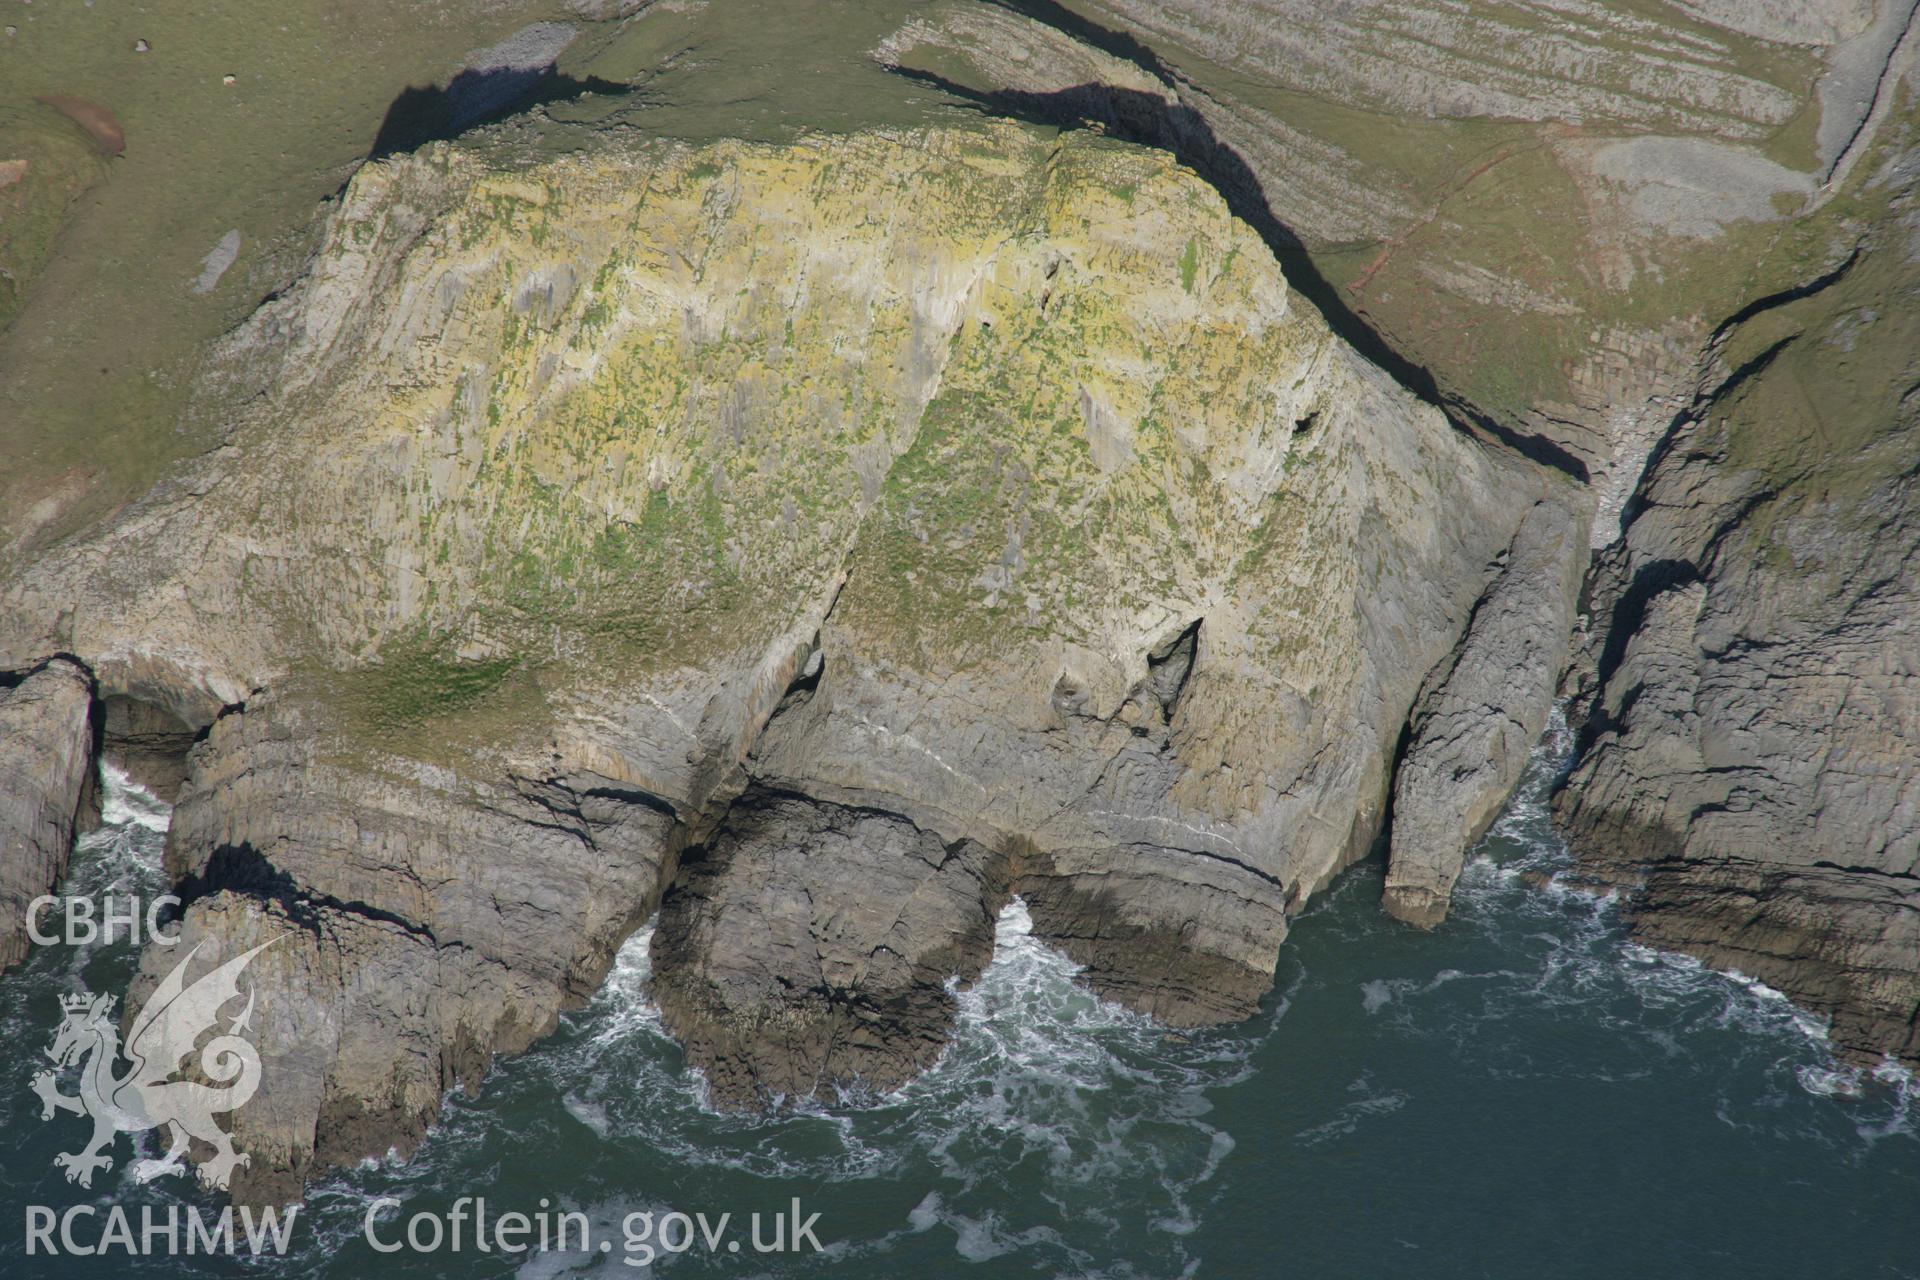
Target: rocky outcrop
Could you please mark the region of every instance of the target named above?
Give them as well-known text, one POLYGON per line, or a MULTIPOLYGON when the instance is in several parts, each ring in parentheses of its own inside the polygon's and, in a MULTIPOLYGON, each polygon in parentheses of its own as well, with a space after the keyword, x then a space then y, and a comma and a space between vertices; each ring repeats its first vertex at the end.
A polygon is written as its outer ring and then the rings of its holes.
POLYGON ((1624 4, 1542 7, 1490 1, 1334 6, 1292 0, 1143 2, 1132 0, 1024 0, 999 7, 947 0, 925 6, 874 50, 881 62, 1002 111, 1065 123, 1091 120, 1115 133, 1172 149, 1212 179, 1286 262, 1296 282, 1346 337, 1412 388, 1447 403, 1460 418, 1594 485, 1594 546, 1618 537, 1618 513, 1660 432, 1684 404, 1713 324, 1761 292, 1795 283, 1802 266, 1777 250, 1780 224, 1829 201, 1847 140, 1876 137, 1886 113, 1875 85, 1898 53, 1912 5, 1842 0, 1788 7, 1703 4, 1652 16, 1624 4))
POLYGON ((712 1099, 723 1105, 757 1103, 771 1096, 804 1097, 837 1086, 895 1087, 933 1062, 945 1045, 955 1003, 944 983, 954 974, 977 974, 991 955, 994 913, 1006 897, 1007 856, 965 838, 949 842, 895 815, 756 790, 737 800, 719 837, 693 857, 663 905, 653 947, 657 1000, 668 1025, 705 1072, 712 1099))
POLYGON ((1843 269, 1752 308, 1725 329, 1718 372, 1673 428, 1630 507, 1626 539, 1598 564, 1590 589, 1595 630, 1584 661, 1582 755, 1556 804, 1577 852, 1634 890, 1627 911, 1641 937, 1756 976, 1831 1017, 1834 1043, 1853 1054, 1920 1060, 1920 699, 1913 680, 1920 658, 1911 620, 1920 612, 1920 379, 1912 152, 1886 162, 1866 198, 1871 230, 1843 269))
MULTIPOLYGON (((929 4, 874 51, 879 62, 1003 112, 1096 125, 1173 149, 1225 191, 1346 337, 1471 426, 1588 482, 1591 547, 1609 548, 1588 585, 1595 621, 1582 664, 1595 710, 1560 808, 1584 854, 1648 884, 1636 907, 1645 935, 1757 973, 1835 1016, 1840 1043, 1911 1053, 1913 951, 1906 923, 1912 731, 1893 616, 1906 599, 1905 458, 1891 442, 1916 380, 1891 303, 1867 299, 1848 314, 1821 282, 1865 278, 1851 257, 1866 228, 1905 223, 1911 120, 1897 105, 1914 66, 1916 14, 1910 0, 1790 6, 1691 4, 1660 20, 1610 4, 1552 11, 1507 4, 1356 6, 1078 1, 999 6, 929 4), (1727 425, 1718 406, 1764 392, 1768 409, 1727 425), (1775 524, 1772 512, 1817 504, 1834 524, 1775 524), (1863 453, 1847 420, 1892 433, 1863 453), (1827 370, 1776 356, 1828 350, 1827 370), (1500 210, 1517 198, 1537 215, 1516 222, 1500 210), (1788 554, 1775 539, 1790 528, 1805 544, 1788 554), (1825 291, 1814 312, 1780 306, 1825 291), (1852 537, 1858 551, 1807 550, 1852 537)), ((1397 785, 1388 909, 1426 924, 1442 915, 1464 838, 1482 828, 1544 706, 1536 693, 1557 664, 1564 594, 1548 590, 1499 644, 1472 633, 1423 694, 1397 785)))
MULTIPOLYGON (((233 1176, 234 1194, 268 1203, 295 1196, 309 1171, 416 1144, 451 1087, 477 1087, 496 1053, 517 1051, 552 1029, 559 1011, 596 990, 616 946, 658 902, 671 817, 655 798, 588 770, 483 778, 380 753, 330 731, 327 712, 271 693, 219 719, 192 753, 190 779, 172 815, 166 863, 184 903, 183 947, 209 940, 222 957, 280 938, 248 971, 260 996, 252 1019, 266 1083, 254 1102, 233 1114, 233 1134, 252 1162, 233 1176)), ((145 958, 145 984, 169 971, 182 951, 151 948, 145 958)))
POLYGON ((1428 929, 1442 921, 1466 856, 1505 805, 1542 731, 1568 654, 1576 595, 1586 560, 1583 532, 1565 500, 1537 504, 1522 522, 1488 592, 1477 605, 1463 641, 1450 661, 1435 669, 1409 724, 1410 739, 1395 775, 1389 859, 1383 902, 1389 914, 1428 929))
MULTIPOLYGON (((1799 107, 1793 88, 1741 63, 1742 36, 1783 37, 1778 29, 1732 21, 1719 26, 1637 20, 1618 5, 1593 5, 1568 14, 1543 31, 1540 10, 1527 4, 1437 2, 1328 9, 1309 0, 1266 0, 1254 5, 1232 5, 1213 0, 1182 0, 1157 6, 1141 0, 1104 0, 1102 6, 1154 41, 1196 50, 1221 61, 1286 72, 1291 83, 1333 99, 1419 118, 1493 116, 1524 120, 1600 118, 1647 128, 1677 128, 1755 140, 1786 121, 1799 107)), ((1809 23, 1790 43, 1821 44, 1860 33, 1872 11, 1853 0, 1805 7, 1828 10, 1826 25, 1809 23)))
POLYGON ((1291 293, 1264 242, 1170 156, 1098 138, 999 125, 758 145, 595 147, 555 160, 442 146, 366 167, 343 195, 308 278, 239 329, 208 365, 196 402, 228 414, 227 441, 92 535, 60 545, 7 583, 0 654, 57 640, 92 661, 106 697, 148 702, 198 732, 168 842, 189 935, 232 950, 288 934, 257 963, 264 1093, 237 1118, 243 1196, 285 1195, 313 1168, 413 1142, 444 1088, 476 1081, 492 1053, 521 1048, 594 986, 626 931, 664 899, 656 962, 663 1010, 722 1101, 899 1080, 936 1054, 952 1014, 947 985, 986 962, 993 914, 1013 889, 1098 989, 1182 1025, 1245 1016, 1268 988, 1290 915, 1373 842, 1385 813, 1393 749, 1427 672, 1452 652, 1483 585, 1457 565, 1493 563, 1552 484, 1370 368, 1291 293))
MULTIPOLYGON (((543 1033, 599 980, 623 936, 656 905, 660 1006, 721 1103, 898 1082, 934 1057, 1010 892, 1096 990, 1179 1026, 1247 1016, 1268 990, 1291 917, 1377 840, 1392 805, 1388 909, 1436 923, 1463 858, 1522 769, 1562 663, 1584 548, 1629 531, 1595 578, 1579 797, 1561 803, 1586 856, 1639 875, 1642 929, 1758 972, 1889 1043, 1912 966, 1900 958, 1911 864, 1903 658, 1861 684, 1821 654, 1903 652, 1906 436, 1873 437, 1840 469, 1792 469, 1836 449, 1809 436, 1758 463, 1741 453, 1802 411, 1780 390, 1739 430, 1730 409, 1784 379, 1818 327, 1774 331, 1814 284, 1721 330, 1693 413, 1707 325, 1776 277, 1867 280, 1840 230, 1886 214, 1816 180, 1829 146, 1792 133, 1815 97, 1901 44, 1888 11, 1694 5, 1672 26, 1599 5, 1541 22, 1525 5, 1217 6, 923 5, 875 51, 916 92, 1074 131, 998 122, 690 145, 623 137, 615 112, 558 140, 516 127, 367 164, 329 208, 309 270, 218 345, 195 384, 189 416, 208 448, 102 524, 54 544, 55 522, 0 582, 0 663, 71 651, 98 676, 109 747, 181 795, 168 846, 189 936, 225 953, 283 936, 256 964, 266 1091, 236 1119, 247 1198, 287 1196, 316 1168, 415 1142, 442 1095, 543 1033), (1802 829, 1819 857, 1767 853, 1760 830, 1802 829)), ((564 31, 474 65, 545 77, 564 31)), ((707 10, 654 6, 647 48, 707 10)), ((1867 341, 1833 314, 1819 343, 1867 341)), ((1904 406, 1847 418, 1904 424, 1904 406)))
POLYGON ((28 953, 27 911, 32 900, 51 891, 64 873, 76 834, 90 823, 89 811, 96 802, 96 725, 93 718, 93 683, 85 669, 68 659, 55 658, 24 672, 0 676, 0 971, 17 963, 28 953))

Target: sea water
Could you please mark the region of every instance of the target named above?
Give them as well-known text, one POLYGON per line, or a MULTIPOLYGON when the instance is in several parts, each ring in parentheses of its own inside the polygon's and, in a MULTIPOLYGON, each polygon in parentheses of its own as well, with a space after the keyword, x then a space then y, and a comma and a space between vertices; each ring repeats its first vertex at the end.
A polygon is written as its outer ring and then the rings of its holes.
MULTIPOLYGON (((1263 1011, 1244 1025, 1179 1036, 1084 992, 1068 960, 1035 940, 1021 902, 1001 913, 992 965, 963 991, 951 1049, 933 1069, 897 1094, 813 1100, 754 1117, 716 1113, 650 1003, 649 928, 627 941, 603 990, 535 1050, 498 1065, 477 1097, 452 1096, 414 1158, 371 1161, 315 1185, 282 1257, 25 1257, 26 1206, 217 1207, 178 1178, 135 1184, 125 1155, 87 1192, 67 1184, 51 1161, 84 1137, 76 1116, 43 1122, 29 1085, 67 989, 124 990, 132 947, 45 948, 0 984, 6 1020, 0 1055, 0 1127, 10 1146, 0 1182, 0 1276, 515 1277, 613 1276, 1056 1277, 1920 1277, 1920 1090, 1904 1072, 1836 1067, 1819 1023, 1764 986, 1632 944, 1607 901, 1551 882, 1570 862, 1545 809, 1566 745, 1556 727, 1503 820, 1475 854, 1440 930, 1420 935, 1381 914, 1379 867, 1359 866, 1297 920, 1263 1011), (464 1197, 485 1198, 487 1215, 576 1213, 594 1229, 589 1245, 513 1254, 462 1250, 407 1248, 403 1223, 419 1214, 446 1224, 464 1197), (635 1229, 676 1213, 730 1216, 723 1236, 674 1253, 635 1229), (792 1227, 796 1199, 821 1249, 762 1254, 746 1232, 751 1214, 792 1227)), ((72 891, 160 893, 165 807, 112 778, 105 827, 81 841, 72 891)))

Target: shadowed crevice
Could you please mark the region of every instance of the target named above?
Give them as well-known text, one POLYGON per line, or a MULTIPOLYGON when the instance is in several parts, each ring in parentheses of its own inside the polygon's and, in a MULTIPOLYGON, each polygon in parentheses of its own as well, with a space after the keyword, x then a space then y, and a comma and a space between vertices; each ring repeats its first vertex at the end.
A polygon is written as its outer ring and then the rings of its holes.
POLYGON ((1153 695, 1160 704, 1166 720, 1170 724, 1181 698, 1187 687, 1197 659, 1199 637, 1203 619, 1197 619, 1163 647, 1147 655, 1149 672, 1148 683, 1153 695))
MULTIPOLYGON (((1291 287, 1308 300, 1342 340, 1418 399, 1440 410, 1462 433, 1491 440, 1532 461, 1586 483, 1588 471, 1581 459, 1544 436, 1516 431, 1457 396, 1444 391, 1432 371, 1400 353, 1347 304, 1337 288, 1320 271, 1298 235, 1273 214, 1260 180, 1239 152, 1218 137, 1203 115, 1191 107, 1150 93, 1090 82, 1051 92, 975 89, 930 71, 892 65, 895 74, 948 94, 985 113, 1055 128, 1074 128, 1096 123, 1110 136, 1167 151, 1214 187, 1233 214, 1256 232, 1280 265, 1291 287)), ((1128 58, 1178 92, 1173 76, 1155 60, 1147 64, 1128 58)))
POLYGON ((1603 697, 1624 660, 1628 644, 1640 633, 1653 600, 1667 592, 1703 580, 1698 566, 1689 560, 1668 559, 1648 562, 1635 571, 1633 579, 1614 604, 1607 626, 1606 640, 1597 663, 1595 689, 1600 692, 1585 723, 1580 728, 1573 758, 1582 760, 1599 738, 1617 728, 1632 706, 1635 694, 1629 693, 1623 701, 1618 717, 1607 712, 1603 697))
POLYGON ((221 845, 212 852, 203 871, 182 879, 174 888, 180 903, 168 913, 170 919, 179 920, 193 904, 224 892, 278 905, 286 920, 317 936, 324 932, 328 913, 356 916, 373 922, 389 924, 437 946, 431 930, 398 914, 360 901, 352 901, 313 892, 299 885, 289 872, 276 866, 251 843, 221 845))
POLYGON ((430 142, 449 140, 468 130, 511 114, 556 102, 573 100, 588 94, 628 94, 632 86, 595 77, 579 79, 559 73, 551 65, 536 68, 500 67, 459 72, 446 86, 407 87, 391 103, 367 158, 374 160, 414 150, 430 142))

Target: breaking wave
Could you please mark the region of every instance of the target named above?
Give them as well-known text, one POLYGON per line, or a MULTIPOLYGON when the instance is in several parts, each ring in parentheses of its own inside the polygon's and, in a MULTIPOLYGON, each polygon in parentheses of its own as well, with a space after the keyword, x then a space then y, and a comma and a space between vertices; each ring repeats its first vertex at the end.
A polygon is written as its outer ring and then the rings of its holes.
MULTIPOLYGON (((1579 879, 1573 856, 1551 822, 1549 798, 1568 765, 1572 737, 1557 710, 1519 790, 1468 864, 1453 896, 1454 921, 1499 955, 1503 964, 1485 969, 1442 968, 1426 978, 1372 979, 1360 984, 1360 1008, 1368 1016, 1397 1020, 1410 1033, 1480 1046, 1496 1079, 1550 1071, 1557 1077, 1601 1079, 1713 1063, 1703 1077, 1721 1120, 1737 1127, 1773 1112, 1780 1121, 1795 1113, 1782 1106, 1786 1090, 1854 1103, 1847 1113, 1861 1139, 1870 1143, 1899 1132, 1920 1137, 1915 1121, 1920 1090, 1911 1074, 1893 1064, 1865 1070, 1835 1064, 1825 1022, 1758 980, 1633 942, 1617 918, 1615 896, 1579 879), (1544 1024, 1559 1023, 1612 1042, 1583 1066, 1537 1042, 1544 1024), (1741 1075, 1739 1090, 1723 1089, 1706 1078, 1741 1075), (1754 1077, 1767 1082, 1756 1096, 1750 1086, 1754 1077)), ((1801 1113, 1811 1134, 1827 1117, 1801 1113)))
MULTIPOLYGON (((1486 1237, 1452 1209, 1380 1196, 1381 1180, 1408 1166, 1469 1185, 1480 1167, 1557 1168, 1621 1135, 1612 1159, 1722 1171, 1749 1162, 1801 1190, 1756 1212, 1722 1261, 1788 1265, 1765 1232, 1849 1212, 1851 1239, 1896 1249, 1900 1206, 1920 1183, 1920 1091, 1907 1073, 1836 1066, 1820 1023, 1762 984, 1632 943, 1607 896, 1586 890, 1547 816, 1569 743, 1557 718, 1513 802, 1465 870, 1449 921, 1431 936, 1407 930, 1379 911, 1380 868, 1359 866, 1304 913, 1281 957, 1277 993, 1249 1024, 1182 1036, 1089 994, 1072 962, 1036 939, 1026 906, 1016 899, 999 915, 992 962, 972 986, 953 985, 957 1018, 948 1052, 909 1086, 741 1115, 715 1111, 652 1003, 651 923, 622 945, 602 989, 533 1051, 499 1065, 477 1097, 452 1096, 415 1157, 368 1161, 313 1188, 297 1253, 244 1271, 290 1277, 489 1276, 521 1280, 654 1275, 1029 1275, 1124 1278, 1256 1273, 1354 1274, 1396 1269, 1414 1248, 1473 1258, 1486 1237), (361 1234, 370 1204, 391 1196, 407 1215, 483 1194, 497 1211, 580 1211, 608 1241, 632 1212, 775 1211, 796 1197, 823 1213, 823 1254, 762 1263, 693 1253, 650 1260, 616 1248, 519 1256, 375 1255, 361 1234), (1491 1117, 1544 1116, 1537 1131, 1491 1117)), ((158 892, 168 809, 118 776, 108 777, 105 826, 80 842, 73 892, 158 892)), ((1508 1233, 1536 1220, 1554 1225, 1526 1245, 1527 1268, 1470 1274, 1533 1275, 1567 1233, 1558 1193, 1521 1175, 1497 1209, 1508 1233)), ((1692 1210, 1667 1238, 1624 1188, 1591 1202, 1596 1217, 1636 1213, 1638 1255, 1619 1274, 1678 1275, 1692 1210)), ((41 953, 7 982, 16 993, 86 977, 123 981, 131 951, 41 953)), ((45 1039, 45 1012, 17 998, 0 1017, 14 1044, 45 1039)), ((190 1188, 120 1184, 115 1196, 164 1204, 192 1197, 190 1188)), ((0 1121, 37 1132, 19 1090, 0 1100, 0 1121)), ((51 1136, 18 1163, 45 1179, 51 1136)), ((197 1275, 185 1261, 148 1266, 154 1275, 197 1275)), ((49 1194, 22 1180, 8 1198, 49 1194)))
MULTIPOLYGON (((950 1274, 955 1267, 1081 1277, 1184 1277, 1221 1257, 1218 1232, 1263 1209, 1261 1185, 1274 1179, 1364 1187, 1370 1163, 1349 1169, 1361 1151, 1416 1148, 1441 1161, 1454 1139, 1431 1137, 1436 1077, 1449 1070, 1491 1099, 1528 1089, 1575 1098, 1610 1088, 1646 1089, 1706 1124, 1840 1157, 1914 1132, 1915 1090, 1902 1073, 1851 1073, 1834 1066, 1818 1023, 1760 984, 1632 944, 1614 917, 1612 900, 1567 882, 1573 862, 1548 821, 1548 801, 1568 751, 1565 725, 1556 718, 1511 806, 1478 852, 1456 892, 1454 920, 1431 938, 1414 935, 1378 911, 1379 868, 1359 869, 1306 912, 1282 958, 1278 993, 1249 1025, 1183 1037, 1087 993, 1072 961, 1036 940, 1025 904, 1015 899, 998 918, 992 962, 971 987, 954 986, 958 1014, 950 1047, 933 1068, 898 1092, 795 1103, 761 1116, 718 1113, 666 1031, 651 997, 650 924, 621 947, 605 986, 549 1043, 497 1070, 480 1099, 451 1098, 437 1131, 412 1163, 380 1162, 332 1180, 312 1202, 334 1249, 353 1258, 364 1205, 380 1194, 432 1206, 484 1183, 489 1195, 580 1210, 606 1225, 635 1210, 748 1209, 802 1195, 841 1227, 822 1257, 784 1261, 778 1275, 950 1274)), ((516 1280, 651 1273, 614 1255, 544 1255, 522 1261, 516 1280)), ((677 1274, 736 1274, 721 1262, 691 1254, 670 1260, 677 1274)))
MULTIPOLYGON (((979 1261, 1011 1255, 1074 1275, 1181 1275, 1196 1265, 1188 1244, 1204 1213, 1200 1196, 1236 1143, 1209 1119, 1207 1091, 1245 1080, 1262 1035, 1242 1029, 1184 1037, 1086 993, 1071 961, 1035 940, 1025 904, 1015 899, 998 918, 994 960, 971 988, 956 990, 957 1020, 951 1047, 927 1073, 893 1094, 797 1103, 763 1115, 724 1114, 709 1107, 698 1075, 687 1070, 649 995, 651 924, 622 946, 604 988, 550 1044, 500 1068, 479 1100, 451 1099, 438 1130, 411 1165, 380 1161, 329 1181, 311 1200, 335 1247, 351 1247, 366 1205, 376 1196, 439 1198, 473 1182, 475 1169, 511 1164, 502 1116, 546 1132, 588 1176, 556 1204, 599 1219, 637 1209, 697 1208, 700 1185, 742 1187, 742 1177, 776 1188, 806 1188, 825 1206, 862 1195, 862 1183, 903 1200, 892 1228, 827 1249, 821 1270, 896 1254, 979 1261), (1132 1260, 1115 1268, 1110 1247, 1117 1234, 1130 1240, 1132 1260), (646 1198, 619 1194, 622 1183, 653 1188, 646 1198), (627 1171, 598 1185, 601 1167, 627 1171)), ((527 1260, 524 1278, 597 1273, 622 1261, 617 1254, 560 1263, 555 1254, 527 1260)))

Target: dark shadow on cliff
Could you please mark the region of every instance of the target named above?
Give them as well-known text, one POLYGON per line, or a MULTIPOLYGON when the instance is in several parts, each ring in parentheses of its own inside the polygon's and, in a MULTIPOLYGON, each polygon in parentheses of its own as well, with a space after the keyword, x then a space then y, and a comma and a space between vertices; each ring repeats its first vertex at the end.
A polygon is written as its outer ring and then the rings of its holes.
POLYGON ((1532 461, 1586 482, 1588 472, 1582 460, 1544 436, 1519 432, 1444 390, 1430 369, 1404 356, 1347 303, 1336 286, 1321 273, 1299 236, 1274 215, 1258 176, 1238 151, 1220 139, 1202 114, 1179 100, 1179 75, 1130 35, 1098 26, 1048 0, 998 0, 999 7, 1055 28, 1132 65, 1165 85, 1174 102, 1153 94, 1091 82, 1051 92, 974 89, 933 72, 895 66, 894 73, 963 100, 982 112, 1058 128, 1099 126, 1110 136, 1168 151, 1217 189, 1233 214, 1254 229, 1277 259, 1291 287, 1313 304, 1336 334, 1416 397, 1442 410, 1458 428, 1474 435, 1488 437, 1532 461))
POLYGON ((1171 86, 1175 83, 1175 72, 1152 49, 1127 32, 1101 25, 1069 9, 1055 0, 985 0, 989 4, 1051 27, 1110 56, 1125 62, 1171 86))
MULTIPOLYGON (((1621 529, 1629 528, 1645 508, 1647 487, 1660 475, 1669 456, 1680 446, 1696 423, 1703 420, 1714 404, 1730 401, 1744 384, 1766 372, 1778 357, 1802 335, 1797 328, 1730 371, 1720 382, 1697 393, 1694 402, 1675 416, 1649 454, 1640 480, 1622 508, 1621 529)), ((1845 279, 1861 258, 1862 248, 1858 243, 1836 267, 1802 284, 1753 300, 1717 326, 1707 346, 1718 353, 1740 326, 1763 314, 1819 294, 1845 279)))
POLYGON ((413 936, 435 941, 428 929, 400 915, 360 901, 351 901, 307 890, 250 843, 217 845, 201 871, 178 880, 173 891, 177 901, 163 917, 169 923, 182 919, 191 905, 224 892, 278 907, 283 919, 317 936, 328 927, 328 913, 356 916, 372 922, 392 925, 413 936))
POLYGON ((593 77, 578 79, 559 73, 550 65, 542 67, 503 67, 462 71, 445 86, 408 87, 392 101, 367 158, 376 159, 413 150, 432 141, 448 140, 472 128, 511 114, 554 102, 573 100, 586 94, 627 94, 631 86, 593 77))
POLYGON ((1652 601, 1665 593, 1704 580, 1698 565, 1686 559, 1661 559, 1641 564, 1614 604, 1606 623, 1606 639, 1596 662, 1594 703, 1585 721, 1579 726, 1573 759, 1583 759, 1599 738, 1622 727, 1642 691, 1637 687, 1623 693, 1617 714, 1606 710, 1607 693, 1625 658, 1628 645, 1642 630, 1652 601))

